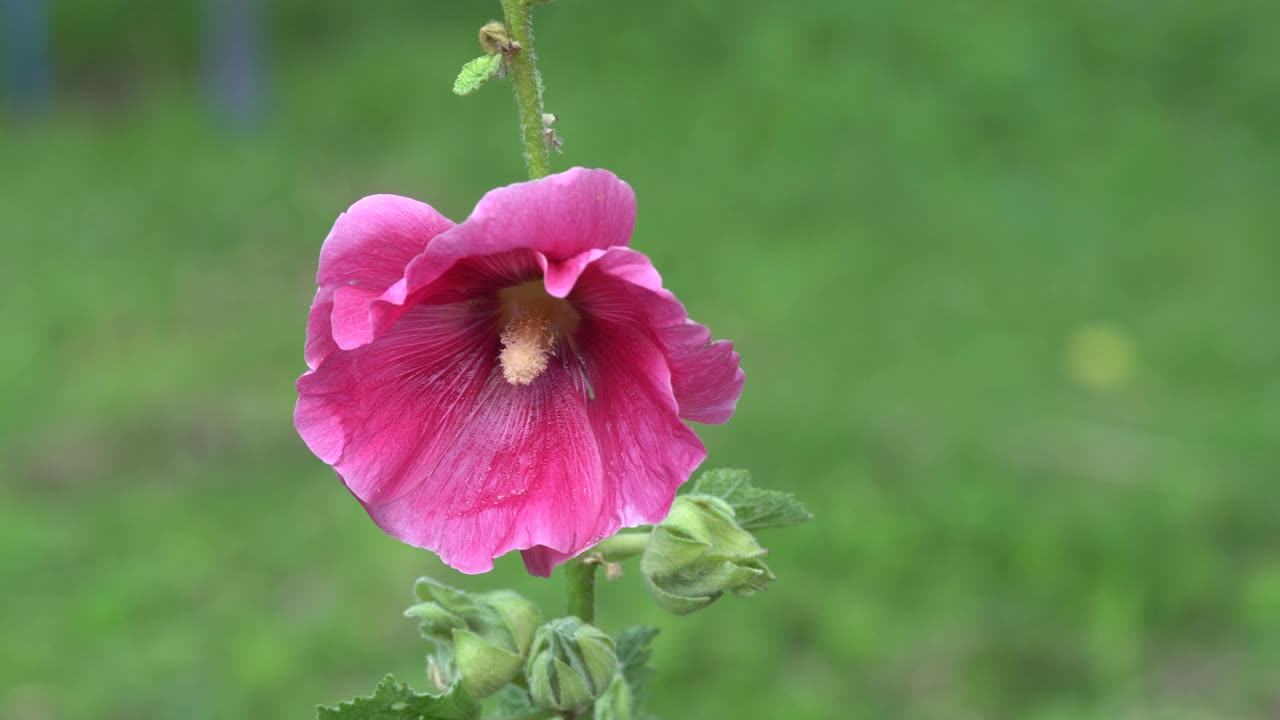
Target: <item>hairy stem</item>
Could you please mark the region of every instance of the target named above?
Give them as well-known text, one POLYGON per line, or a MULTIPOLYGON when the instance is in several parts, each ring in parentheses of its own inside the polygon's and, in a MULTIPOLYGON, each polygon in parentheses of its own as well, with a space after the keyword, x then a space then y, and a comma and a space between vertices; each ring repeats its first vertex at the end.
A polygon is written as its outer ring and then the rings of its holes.
POLYGON ((512 53, 509 59, 517 105, 527 167, 530 179, 538 179, 550 174, 550 160, 543 120, 543 107, 535 55, 530 6, 527 0, 501 0, 510 39, 519 45, 519 49, 512 53))
POLYGON ((576 616, 585 623, 594 623, 594 595, 597 566, 602 562, 616 563, 641 554, 646 546, 651 533, 645 532, 635 532, 618 534, 605 539, 586 552, 564 565, 568 594, 568 614, 576 616))

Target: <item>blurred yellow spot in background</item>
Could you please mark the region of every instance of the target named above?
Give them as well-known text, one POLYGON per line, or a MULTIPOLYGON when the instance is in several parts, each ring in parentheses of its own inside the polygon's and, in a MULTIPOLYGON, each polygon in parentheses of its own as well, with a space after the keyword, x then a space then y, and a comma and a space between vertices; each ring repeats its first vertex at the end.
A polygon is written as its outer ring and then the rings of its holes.
POLYGON ((1135 373, 1137 361, 1135 345, 1129 335, 1116 326, 1104 323, 1091 323, 1078 328, 1070 338, 1066 353, 1066 367, 1071 378, 1080 385, 1095 389, 1109 389, 1121 386, 1129 382, 1135 373))

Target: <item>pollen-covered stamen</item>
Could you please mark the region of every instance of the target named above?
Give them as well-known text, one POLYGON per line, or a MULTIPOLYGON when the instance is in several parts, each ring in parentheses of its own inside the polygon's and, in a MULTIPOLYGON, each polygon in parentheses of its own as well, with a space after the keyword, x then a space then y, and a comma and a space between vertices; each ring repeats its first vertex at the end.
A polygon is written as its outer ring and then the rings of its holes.
POLYGON ((564 341, 571 347, 573 334, 582 319, 567 299, 554 297, 547 293, 542 280, 538 278, 499 291, 500 319, 503 328, 500 337, 502 348, 499 353, 499 362, 506 380, 513 385, 529 385, 547 369, 550 358, 558 353, 564 341))
POLYGON ((528 385, 547 368, 548 358, 553 352, 556 336, 547 318, 540 313, 525 313, 513 319, 502 332, 500 340, 503 347, 499 354, 499 360, 505 379, 513 385, 528 385))

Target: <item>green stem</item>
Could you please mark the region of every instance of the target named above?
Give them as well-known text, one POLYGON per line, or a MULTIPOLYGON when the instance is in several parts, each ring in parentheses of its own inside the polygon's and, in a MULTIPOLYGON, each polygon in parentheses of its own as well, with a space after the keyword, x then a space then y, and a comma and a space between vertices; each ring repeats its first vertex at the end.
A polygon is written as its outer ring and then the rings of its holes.
POLYGON ((594 594, 597 563, 584 561, 585 557, 579 557, 564 564, 568 595, 568 614, 577 617, 585 623, 594 624, 594 594))
POLYGON ((644 550, 651 534, 647 532, 617 534, 605 539, 593 547, 587 554, 600 553, 604 560, 608 562, 620 562, 641 554, 644 550))
POLYGON ((577 558, 570 561, 564 565, 568 594, 568 614, 575 616, 587 623, 594 623, 594 597, 596 574, 596 569, 601 560, 612 563, 622 561, 640 554, 644 551, 651 533, 647 532, 617 534, 605 539, 577 558))
POLYGON ((510 39, 519 45, 520 49, 509 56, 527 166, 530 179, 538 179, 550 174, 550 160, 543 120, 543 109, 534 49, 530 6, 527 0, 501 0, 510 39))

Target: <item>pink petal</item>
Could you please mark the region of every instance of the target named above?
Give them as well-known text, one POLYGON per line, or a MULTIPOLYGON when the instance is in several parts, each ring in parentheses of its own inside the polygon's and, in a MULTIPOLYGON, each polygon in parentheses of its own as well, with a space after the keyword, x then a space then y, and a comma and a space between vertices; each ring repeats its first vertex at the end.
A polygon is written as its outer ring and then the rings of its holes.
POLYGON ((673 391, 680 408, 680 416, 686 420, 709 424, 725 424, 733 415, 745 382, 745 374, 740 365, 740 359, 731 341, 723 340, 713 341, 709 328, 690 320, 680 324, 664 327, 659 332, 671 370, 673 391))
POLYGON ((357 284, 382 292, 400 279, 409 261, 424 250, 433 238, 453 226, 452 222, 428 205, 409 198, 385 194, 369 196, 358 201, 345 213, 339 216, 321 248, 317 278, 317 285, 357 284))
POLYGON ((605 248, 629 242, 635 219, 635 200, 632 188, 608 171, 577 168, 535 181, 514 184, 488 192, 465 223, 454 226, 427 205, 394 196, 374 196, 360 201, 336 223, 322 251, 319 292, 314 302, 307 343, 308 365, 314 367, 335 348, 354 349, 373 341, 410 307, 437 291, 436 284, 461 259, 532 251, 545 271, 548 291, 560 298, 569 291, 579 272, 605 248), (339 285, 358 287, 338 294, 339 285))
MULTIPOLYGON (((295 407, 295 425, 308 448, 320 459, 327 464, 333 464, 341 457, 347 442, 347 435, 342 428, 340 415, 334 412, 331 403, 301 393, 295 407)), ((312 377, 316 371, 310 370, 298 380, 297 387, 314 387, 312 377)))
POLYGON ((490 191, 482 198, 464 224, 441 239, 439 252, 463 256, 490 254, 516 248, 526 248, 541 252, 553 260, 562 261, 589 250, 629 244, 635 221, 635 196, 629 185, 607 170, 574 168, 539 180, 517 183, 490 191))
POLYGON ((536 259, 544 274, 544 286, 549 294, 558 298, 565 298, 572 290, 582 272, 597 259, 605 254, 606 250, 592 249, 560 262, 550 260, 545 254, 537 253, 536 259))
MULTIPOLYGON (((424 250, 434 237, 454 225, 428 205, 411 199, 390 195, 376 195, 361 199, 337 219, 321 249, 317 279, 319 289, 313 303, 309 321, 305 356, 309 367, 315 368, 322 360, 339 347, 350 344, 335 339, 330 317, 334 309, 334 293, 343 288, 359 288, 362 305, 350 301, 342 310, 346 335, 352 335, 352 322, 368 312, 368 303, 400 281, 409 262, 424 250)), ((348 295, 347 300, 355 300, 355 295, 348 295)))
POLYGON ((544 577, 550 577, 554 568, 575 556, 575 554, 559 552, 544 545, 537 545, 520 552, 528 573, 535 576, 544 577))
POLYGON ((460 258, 525 249, 540 252, 542 267, 553 266, 546 275, 548 292, 558 297, 566 295, 574 279, 591 258, 581 258, 582 254, 628 244, 635 223, 635 197, 631 187, 607 170, 573 169, 534 181, 518 183, 491 191, 482 198, 468 219, 437 238, 429 249, 411 263, 406 276, 409 291, 413 293, 429 286, 460 258))
POLYGON ((309 368, 314 369, 326 357, 339 349, 332 336, 331 323, 333 288, 318 288, 309 312, 304 357, 309 368))
POLYGON ((707 328, 689 319, 685 309, 672 293, 662 287, 661 278, 645 255, 626 248, 612 248, 593 263, 583 274, 572 296, 574 302, 595 315, 619 322, 647 325, 661 346, 670 370, 672 391, 678 404, 680 417, 691 421, 716 424, 726 422, 733 414, 745 381, 745 375, 739 365, 739 357, 730 341, 713 341, 707 328))
POLYGON ((706 451, 695 433, 680 420, 665 356, 643 328, 587 316, 577 338, 595 397, 589 405, 590 419, 602 457, 606 459, 605 484, 621 489, 617 518, 610 518, 599 534, 607 537, 620 527, 659 522, 668 513, 677 488, 687 480, 693 470, 705 459, 706 451))
POLYGON ((540 543, 576 552, 600 539, 593 534, 603 507, 614 506, 613 491, 601 482, 602 463, 591 432, 582 380, 573 367, 555 363, 531 386, 509 385, 495 365, 498 347, 495 308, 480 302, 415 307, 381 337, 361 349, 337 353, 299 381, 300 401, 295 415, 300 432, 313 451, 331 463, 380 527, 400 540, 436 551, 445 562, 466 573, 489 571, 494 556, 540 543))

